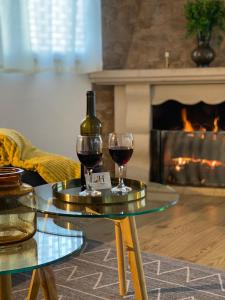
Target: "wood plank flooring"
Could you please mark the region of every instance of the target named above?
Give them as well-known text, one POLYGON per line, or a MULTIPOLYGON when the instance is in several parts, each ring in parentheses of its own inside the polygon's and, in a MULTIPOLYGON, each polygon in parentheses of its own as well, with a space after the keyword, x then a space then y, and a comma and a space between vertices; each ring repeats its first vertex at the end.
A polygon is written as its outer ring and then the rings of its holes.
MULTIPOLYGON (((225 197, 217 197, 201 195, 192 195, 182 194, 180 198, 179 204, 163 212, 145 215, 137 217, 138 231, 141 248, 144 251, 180 259, 225 270, 225 197)), ((114 243, 114 230, 112 222, 108 220, 92 220, 83 222, 88 237, 96 240, 114 243)))

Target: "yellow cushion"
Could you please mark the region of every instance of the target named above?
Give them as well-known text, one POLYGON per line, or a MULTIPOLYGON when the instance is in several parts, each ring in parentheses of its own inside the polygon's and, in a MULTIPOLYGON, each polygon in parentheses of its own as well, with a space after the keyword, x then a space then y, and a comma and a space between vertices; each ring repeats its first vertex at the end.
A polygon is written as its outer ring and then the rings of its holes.
POLYGON ((14 165, 12 166, 23 168, 27 170, 37 171, 42 178, 48 183, 78 178, 80 177, 80 164, 74 160, 68 158, 63 156, 45 152, 33 146, 31 142, 25 137, 20 133, 13 129, 0 128, 0 166, 9 165, 14 165))

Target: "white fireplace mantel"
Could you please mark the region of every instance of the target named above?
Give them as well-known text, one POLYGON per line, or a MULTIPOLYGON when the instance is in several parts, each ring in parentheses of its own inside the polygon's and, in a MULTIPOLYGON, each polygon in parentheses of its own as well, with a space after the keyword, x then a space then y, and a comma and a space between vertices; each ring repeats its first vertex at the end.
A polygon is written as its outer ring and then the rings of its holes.
POLYGON ((169 84, 176 84, 180 82, 185 82, 190 83, 199 82, 197 83, 207 82, 224 83, 225 79, 225 67, 218 68, 195 68, 173 69, 136 69, 110 70, 106 70, 98 72, 90 73, 89 78, 90 76, 91 81, 100 84, 113 84, 113 85, 136 82, 147 82, 151 84, 155 83, 160 84, 165 84, 165 82, 169 84))
POLYGON ((220 68, 197 68, 175 69, 163 69, 141 70, 107 70, 99 72, 91 73, 89 77, 92 83, 103 85, 112 85, 116 86, 138 84, 146 84, 151 87, 151 104, 159 104, 169 99, 173 99, 183 103, 191 104, 196 103, 202 100, 207 103, 219 103, 225 100, 225 67, 220 68))
POLYGON ((197 103, 203 101, 209 104, 216 104, 225 101, 225 67, 219 68, 197 68, 175 69, 130 70, 107 70, 88 74, 92 83, 100 85, 114 85, 115 131, 121 132, 124 131, 130 131, 134 133, 135 139, 135 149, 133 157, 128 166, 127 173, 130 178, 137 178, 148 181, 149 177, 150 161, 150 155, 149 151, 150 147, 151 112, 151 105, 155 105, 160 104, 170 99, 176 100, 182 103, 189 104, 197 103))

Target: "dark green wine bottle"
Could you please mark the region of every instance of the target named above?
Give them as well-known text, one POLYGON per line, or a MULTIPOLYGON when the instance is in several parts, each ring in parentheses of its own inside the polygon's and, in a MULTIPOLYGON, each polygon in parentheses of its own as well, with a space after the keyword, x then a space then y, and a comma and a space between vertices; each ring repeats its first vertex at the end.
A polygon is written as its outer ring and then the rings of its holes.
MULTIPOLYGON (((86 98, 87 96, 87 110, 85 119, 84 119, 80 125, 80 134, 85 136, 94 135, 101 135, 102 131, 102 124, 100 120, 96 117, 96 101, 95 92, 93 91, 87 91, 86 98)), ((85 180, 84 173, 85 173, 83 165, 81 165, 81 186, 83 190, 85 187, 85 180)), ((96 166, 93 171, 96 172, 101 171, 101 166, 96 166)))
POLYGON ((85 119, 84 119, 80 125, 80 134, 85 136, 92 135, 97 135, 101 134, 102 130, 102 124, 100 120, 96 117, 96 107, 95 92, 93 91, 88 91, 86 95, 87 95, 87 111, 85 119))

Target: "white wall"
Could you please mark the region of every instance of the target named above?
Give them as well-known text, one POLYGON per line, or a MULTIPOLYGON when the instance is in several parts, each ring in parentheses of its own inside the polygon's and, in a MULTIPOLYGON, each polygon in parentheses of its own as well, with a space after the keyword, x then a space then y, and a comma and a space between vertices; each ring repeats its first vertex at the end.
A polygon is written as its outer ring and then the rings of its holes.
POLYGON ((79 126, 81 121, 84 117, 86 112, 86 91, 90 89, 91 85, 86 75, 78 76, 74 74, 62 74, 41 73, 33 75, 7 74, 0 74, 0 127, 7 128, 12 128, 18 130, 31 140, 34 145, 46 151, 68 156, 72 158, 76 158, 75 151, 75 142, 77 134, 79 134, 79 126))

